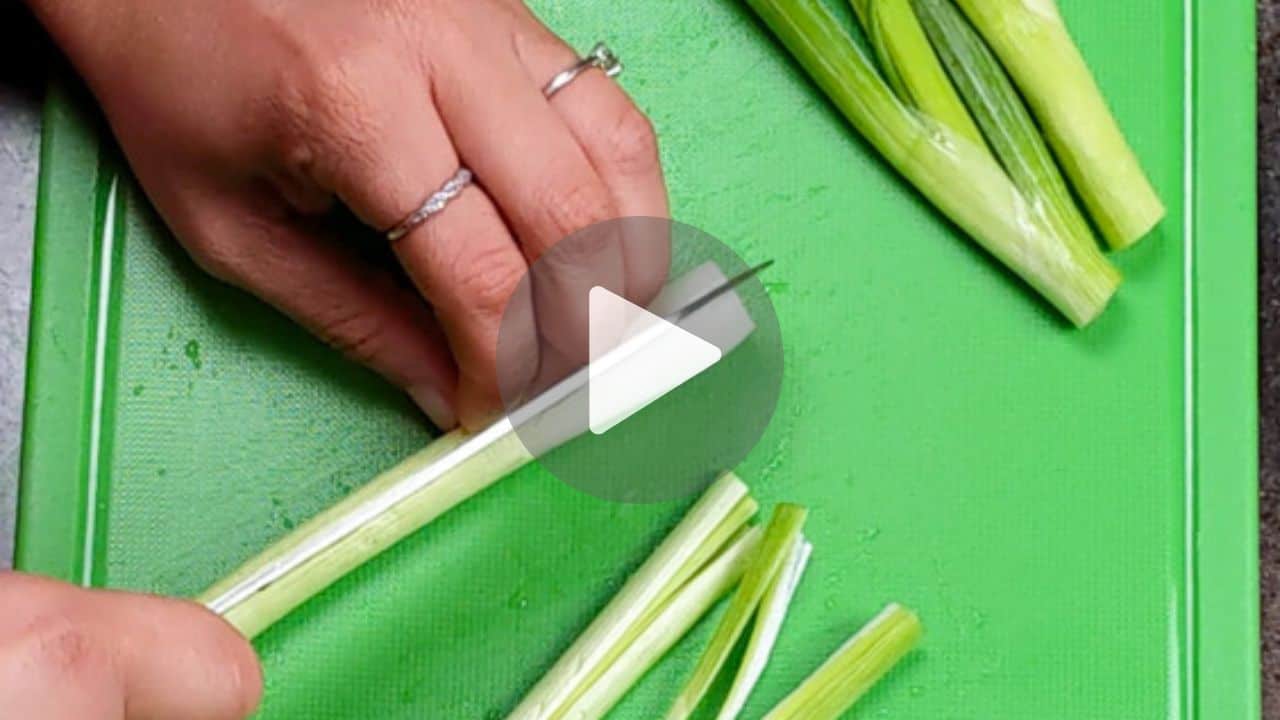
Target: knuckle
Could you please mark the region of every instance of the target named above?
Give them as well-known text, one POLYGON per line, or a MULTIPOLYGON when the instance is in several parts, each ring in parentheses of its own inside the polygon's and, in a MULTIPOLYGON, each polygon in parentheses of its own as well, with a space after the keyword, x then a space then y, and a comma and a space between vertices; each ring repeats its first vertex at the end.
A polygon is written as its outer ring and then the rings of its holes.
POLYGON ((380 86, 369 81, 379 76, 379 68, 384 64, 378 54, 385 51, 356 39, 340 49, 315 46, 315 40, 302 38, 293 43, 293 61, 282 64, 273 71, 267 102, 274 120, 277 144, 276 152, 279 163, 291 171, 306 172, 318 153, 355 153, 364 151, 364 144, 376 134, 377 117, 365 109, 372 106, 373 89, 380 86))
POLYGON ((524 276, 526 269, 522 258, 508 247, 495 247, 470 258, 466 264, 457 266, 457 277, 459 292, 459 301, 464 304, 472 311, 487 317, 500 316, 524 276))
POLYGON ((548 269, 555 268, 586 269, 599 268, 602 261, 607 261, 611 253, 619 248, 617 229, 612 222, 590 226, 573 234, 570 240, 562 240, 552 247, 546 256, 549 260, 548 269))
POLYGON ((641 175, 654 173, 659 166, 659 150, 656 133, 650 120, 634 106, 628 105, 627 109, 620 114, 612 129, 605 137, 608 155, 619 170, 627 175, 641 175))
POLYGON ((357 67, 357 59, 349 55, 335 54, 315 61, 310 64, 303 78, 302 96, 310 107, 320 111, 347 108, 357 105, 360 94, 359 71, 357 67))
POLYGON ((577 183, 546 190, 544 196, 536 204, 543 216, 543 225, 551 237, 544 238, 548 246, 581 229, 610 218, 613 214, 612 204, 606 190, 597 183, 578 181, 577 183))
POLYGON ((382 353, 385 343, 386 333, 384 320, 376 315, 364 312, 342 312, 321 322, 318 333, 323 340, 349 357, 363 364, 369 364, 382 353))

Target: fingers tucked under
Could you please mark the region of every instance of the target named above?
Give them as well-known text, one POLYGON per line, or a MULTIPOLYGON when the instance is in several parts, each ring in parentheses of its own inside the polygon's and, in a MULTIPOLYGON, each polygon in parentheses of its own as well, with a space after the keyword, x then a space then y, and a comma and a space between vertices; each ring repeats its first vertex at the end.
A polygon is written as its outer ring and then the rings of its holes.
MULTIPOLYGON (((668 197, 660 162, 656 137, 651 123, 614 79, 608 78, 601 70, 593 69, 583 73, 552 97, 550 104, 563 119, 606 186, 619 216, 668 218, 669 213, 668 197)), ((652 299, 666 282, 670 261, 669 239, 655 236, 653 224, 644 224, 644 231, 627 233, 624 225, 623 243, 627 273, 627 296, 643 305, 652 299)), ((559 72, 575 63, 579 56, 526 10, 522 31, 516 37, 515 47, 532 85, 542 87, 559 72)))
POLYGON ((563 120, 529 78, 509 44, 478 44, 456 54, 458 65, 443 68, 435 80, 438 108, 462 158, 478 175, 508 221, 528 260, 547 259, 534 278, 533 289, 539 330, 553 346, 571 355, 579 355, 586 345, 588 292, 596 285, 625 294, 626 265, 620 241, 615 232, 573 236, 578 231, 618 215, 608 188, 563 120), (561 245, 571 235, 575 241, 561 245))
MULTIPOLYGON (((521 282, 527 270, 525 261, 493 204, 479 187, 467 188, 446 209, 396 244, 402 262, 434 305, 448 335, 460 372, 457 400, 460 421, 472 430, 488 421, 500 407, 497 354, 500 333, 505 352, 530 359, 524 377, 502 379, 515 385, 532 376, 538 365, 537 331, 528 284, 521 282)), ((508 374, 522 369, 503 367, 508 374)))
MULTIPOLYGON (((482 185, 468 186, 443 209, 394 242, 394 250, 420 292, 431 304, 457 364, 458 376, 446 393, 440 386, 410 385, 415 398, 435 417, 440 414, 430 396, 432 386, 460 420, 473 428, 499 408, 494 351, 503 310, 526 268, 526 261, 482 185)), ((462 163, 432 104, 427 78, 416 76, 416 82, 388 94, 386 88, 356 90, 373 94, 360 101, 370 116, 367 126, 346 136, 339 133, 316 133, 303 152, 317 181, 333 190, 364 222, 378 229, 389 229, 411 214, 458 172, 462 163)), ((536 334, 531 313, 526 331, 531 339, 536 334)))
POLYGON ((194 255, 216 275, 257 295, 333 346, 405 390, 439 427, 446 429, 456 424, 455 402, 456 372, 442 332, 431 312, 420 297, 398 285, 389 273, 371 266, 317 224, 308 221, 266 217, 229 198, 201 218, 194 230, 185 235, 194 255))

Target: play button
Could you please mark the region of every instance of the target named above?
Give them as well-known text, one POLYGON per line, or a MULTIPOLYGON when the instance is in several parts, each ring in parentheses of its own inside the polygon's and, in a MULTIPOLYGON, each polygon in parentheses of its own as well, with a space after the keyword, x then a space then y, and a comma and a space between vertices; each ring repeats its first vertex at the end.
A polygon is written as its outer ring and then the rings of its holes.
POLYGON ((733 250, 694 227, 658 218, 628 218, 595 225, 564 239, 534 262, 505 310, 498 338, 497 379, 504 407, 518 437, 540 464, 564 482, 598 497, 625 502, 655 502, 688 496, 701 490, 722 471, 734 468, 756 446, 776 407, 783 369, 781 341, 776 316, 760 278, 733 250))
POLYGON ((718 362, 722 356, 720 348, 602 287, 594 285, 589 294, 589 345, 588 388, 589 426, 592 433, 603 434, 656 400, 718 362))

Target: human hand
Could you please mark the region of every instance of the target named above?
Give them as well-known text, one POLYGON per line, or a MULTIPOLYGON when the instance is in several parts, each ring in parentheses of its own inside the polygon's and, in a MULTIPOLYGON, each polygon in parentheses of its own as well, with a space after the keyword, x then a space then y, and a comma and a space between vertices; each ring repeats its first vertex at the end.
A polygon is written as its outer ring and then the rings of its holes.
MULTIPOLYGON (((144 190, 172 230, 200 264, 216 276, 252 292, 407 391, 440 427, 480 425, 499 406, 495 349, 501 316, 529 263, 571 232, 616 216, 667 216, 667 198, 651 126, 619 87, 594 69, 548 100, 541 93, 547 81, 578 58, 517 0, 199 0, 175 3, 170 0, 27 0, 93 89, 144 190), (395 253, 421 296, 398 285, 391 274, 362 262, 322 218, 335 199, 377 230, 395 226, 465 164, 479 179, 438 214, 394 244, 395 253)), ((556 291, 583 297, 592 285, 603 285, 644 304, 667 278, 668 250, 615 237, 595 243, 556 291)), ((523 298, 531 354, 547 302, 523 298)))
POLYGON ((129 593, 86 589, 13 571, 0 573, 0 716, 28 720, 235 720, 248 716, 257 706, 262 690, 261 670, 252 648, 231 626, 201 606, 185 601, 129 593))

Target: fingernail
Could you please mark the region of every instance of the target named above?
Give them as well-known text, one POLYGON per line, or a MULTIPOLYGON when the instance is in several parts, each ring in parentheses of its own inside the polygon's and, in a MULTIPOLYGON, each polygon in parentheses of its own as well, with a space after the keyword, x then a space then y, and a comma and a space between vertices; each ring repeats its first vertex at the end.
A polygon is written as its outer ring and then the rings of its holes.
POLYGON ((427 385, 420 385, 409 388, 408 393, 417 406, 424 411, 437 427, 442 430, 452 429, 457 423, 456 417, 449 405, 434 387, 427 385))

